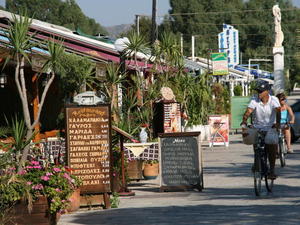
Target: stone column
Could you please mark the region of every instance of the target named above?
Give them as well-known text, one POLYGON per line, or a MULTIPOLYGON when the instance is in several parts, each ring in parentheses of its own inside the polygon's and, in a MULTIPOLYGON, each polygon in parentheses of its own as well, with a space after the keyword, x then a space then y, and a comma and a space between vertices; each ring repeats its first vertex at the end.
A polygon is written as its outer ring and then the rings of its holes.
POLYGON ((284 92, 285 88, 284 69, 284 47, 273 47, 274 65, 274 94, 276 94, 284 92))
POLYGON ((284 48, 282 45, 282 43, 284 39, 284 35, 281 28, 281 13, 280 9, 278 5, 274 5, 273 7, 273 11, 275 28, 275 41, 273 49, 274 63, 274 93, 275 95, 279 93, 284 92, 285 88, 284 69, 284 48))
POLYGON ((229 80, 230 88, 230 93, 231 97, 234 96, 234 83, 233 79, 231 79, 229 80))
POLYGON ((241 81, 242 88, 243 92, 242 90, 242 96, 245 96, 245 82, 243 81, 241 81))

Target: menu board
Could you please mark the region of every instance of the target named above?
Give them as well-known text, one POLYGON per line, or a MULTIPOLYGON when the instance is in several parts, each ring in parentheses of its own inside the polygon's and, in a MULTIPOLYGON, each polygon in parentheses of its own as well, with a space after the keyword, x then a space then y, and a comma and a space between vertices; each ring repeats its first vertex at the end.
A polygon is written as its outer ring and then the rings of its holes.
POLYGON ((197 188, 198 190, 202 190, 203 186, 202 158, 200 144, 200 132, 184 132, 186 133, 161 134, 159 135, 160 159, 160 190, 176 189, 180 189, 197 188))
POLYGON ((180 104, 175 102, 171 103, 165 103, 163 104, 164 110, 164 133, 180 132, 181 130, 181 117, 180 104))
POLYGON ((209 138, 209 147, 211 147, 215 145, 225 145, 227 148, 229 145, 229 115, 227 114, 223 114, 225 115, 209 115, 208 118, 208 123, 210 126, 210 134, 211 134, 209 138))
POLYGON ((81 193, 88 194, 110 192, 110 152, 111 144, 110 129, 111 125, 110 120, 110 109, 109 105, 102 105, 100 106, 90 106, 70 107, 66 108, 66 116, 67 128, 66 126, 67 142, 68 164, 70 166, 72 174, 78 177, 82 180, 83 184, 81 188, 81 193))

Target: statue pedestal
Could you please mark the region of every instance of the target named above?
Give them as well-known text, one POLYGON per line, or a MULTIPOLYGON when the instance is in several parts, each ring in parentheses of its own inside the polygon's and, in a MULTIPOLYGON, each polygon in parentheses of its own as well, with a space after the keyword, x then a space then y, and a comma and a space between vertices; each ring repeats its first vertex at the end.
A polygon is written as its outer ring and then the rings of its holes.
POLYGON ((275 96, 276 94, 284 92, 285 88, 285 84, 284 67, 284 47, 273 47, 274 65, 274 92, 275 96))

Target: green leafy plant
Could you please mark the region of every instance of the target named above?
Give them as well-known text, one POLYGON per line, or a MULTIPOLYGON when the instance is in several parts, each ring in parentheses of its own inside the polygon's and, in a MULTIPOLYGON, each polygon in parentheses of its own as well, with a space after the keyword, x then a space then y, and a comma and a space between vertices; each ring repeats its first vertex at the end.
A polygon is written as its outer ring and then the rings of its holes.
POLYGON ((159 160, 155 159, 151 160, 144 160, 144 163, 148 164, 152 164, 150 165, 154 164, 158 164, 159 162, 159 160))
POLYGON ((51 215, 65 209, 69 204, 69 198, 73 191, 81 185, 81 181, 70 173, 70 168, 59 165, 46 164, 39 161, 32 160, 26 163, 26 166, 20 171, 16 173, 16 167, 7 167, 1 171, 0 181, 0 188, 1 200, 0 204, 1 209, 9 208, 19 200, 23 199, 23 195, 27 196, 29 212, 31 210, 32 204, 40 195, 44 195, 48 200, 51 215))
POLYGON ((117 192, 113 192, 110 199, 111 207, 112 208, 118 208, 120 202, 119 195, 117 192))
POLYGON ((243 89, 241 85, 236 85, 238 86, 235 86, 233 91, 235 96, 242 96, 243 89))

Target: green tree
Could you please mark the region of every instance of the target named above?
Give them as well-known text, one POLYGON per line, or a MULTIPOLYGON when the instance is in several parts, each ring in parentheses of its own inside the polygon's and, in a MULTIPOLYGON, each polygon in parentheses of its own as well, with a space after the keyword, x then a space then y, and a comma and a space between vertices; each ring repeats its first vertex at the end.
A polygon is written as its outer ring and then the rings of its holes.
POLYGON ((225 0, 204 0, 200 1, 196 0, 189 0, 185 1, 177 0, 170 0, 170 4, 171 8, 170 13, 170 17, 166 19, 161 26, 167 27, 172 29, 173 33, 182 33, 184 40, 184 53, 189 56, 191 52, 190 48, 191 38, 192 35, 196 35, 196 51, 197 55, 206 56, 208 49, 214 49, 218 48, 217 43, 217 34, 222 31, 222 24, 227 23, 231 24, 240 22, 240 17, 232 14, 216 13, 214 12, 240 10, 244 4, 242 0, 227 1, 225 0))
POLYGON ((59 79, 61 80, 60 84, 65 95, 66 96, 72 96, 76 93, 82 92, 86 91, 86 86, 91 90, 93 89, 93 85, 96 83, 96 79, 94 75, 95 69, 95 65, 89 58, 68 53, 66 53, 62 56, 61 61, 64 66, 60 71, 58 71, 60 75, 59 79))
MULTIPOLYGON (((8 30, 8 33, 10 57, 15 59, 16 63, 15 72, 15 81, 20 99, 21 99, 24 120, 26 125, 27 131, 26 130, 25 143, 31 140, 33 135, 33 131, 35 126, 39 121, 40 116, 45 99, 48 91, 56 76, 56 71, 58 71, 61 66, 60 62, 60 58, 64 51, 64 50, 61 44, 58 44, 50 40, 47 43, 47 48, 49 52, 49 56, 44 66, 44 71, 51 71, 49 79, 42 92, 41 98, 38 110, 37 116, 32 121, 30 110, 31 112, 31 108, 28 99, 25 70, 24 71, 25 60, 30 61, 28 53, 35 44, 31 41, 32 36, 28 35, 29 28, 31 23, 31 21, 25 13, 24 17, 17 17, 13 14, 13 19, 8 30)), ((19 162, 19 169, 20 171, 27 158, 29 151, 29 144, 23 149, 21 158, 19 162)), ((6 58, 9 60, 11 58, 6 58)))
MULTIPOLYGON (((183 34, 184 42, 184 55, 191 55, 191 35, 195 35, 195 52, 197 56, 207 57, 208 49, 218 49, 218 39, 217 34, 221 32, 223 23, 230 24, 239 30, 239 42, 240 50, 243 54, 244 63, 248 63, 248 58, 273 58, 272 52, 272 48, 274 44, 274 18, 272 12, 272 6, 278 3, 282 14, 282 29, 285 37, 283 43, 285 50, 285 68, 291 72, 290 77, 292 82, 297 79, 295 77, 300 72, 297 66, 297 61, 294 57, 297 51, 297 43, 295 31, 299 30, 300 25, 297 21, 300 15, 300 11, 292 5, 292 1, 280 0, 250 0, 246 1, 240 0, 200 0, 187 0, 183 1, 179 0, 170 0, 170 7, 171 5, 170 15, 166 17, 160 26, 161 32, 164 30, 170 30, 175 34, 179 35, 179 33, 183 34)), ((271 71, 273 70, 272 64, 264 63, 260 69, 271 71)))
POLYGON ((19 14, 20 10, 25 8, 28 12, 28 16, 46 22, 52 23, 58 25, 64 26, 70 29, 75 30, 78 28, 84 32, 88 34, 94 35, 100 33, 107 34, 107 31, 99 24, 95 22, 95 20, 88 17, 84 15, 84 14, 78 5, 74 0, 64 0, 66 1, 58 0, 49 0, 45 1, 39 0, 6 0, 6 10, 15 13, 19 14))
POLYGON ((241 85, 237 85, 236 87, 235 85, 233 92, 234 92, 234 96, 242 96, 243 89, 241 85))

